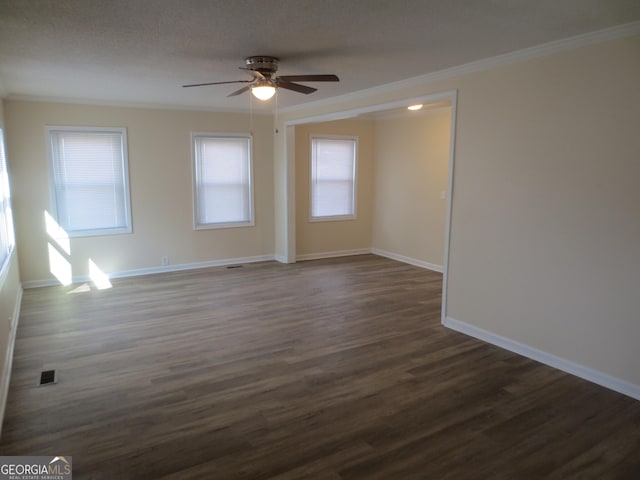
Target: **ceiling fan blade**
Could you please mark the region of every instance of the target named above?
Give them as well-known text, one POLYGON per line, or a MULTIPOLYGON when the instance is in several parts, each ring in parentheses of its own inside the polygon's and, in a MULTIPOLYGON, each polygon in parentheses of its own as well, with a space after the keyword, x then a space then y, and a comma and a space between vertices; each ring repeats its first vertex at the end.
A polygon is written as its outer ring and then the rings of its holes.
POLYGON ((266 78, 261 72, 244 67, 238 67, 238 68, 246 71, 253 75, 256 79, 266 80, 266 78))
POLYGON ((279 77, 276 83, 277 87, 286 89, 294 91, 305 94, 309 94, 318 90, 312 87, 307 86, 282 80, 282 77, 279 77))
POLYGON ((232 83, 250 83, 254 81, 252 80, 237 80, 235 81, 229 81, 217 82, 205 83, 195 84, 183 85, 183 88, 190 87, 206 86, 211 85, 231 84, 232 83))
POLYGON ((338 82, 339 78, 335 75, 331 74, 322 74, 320 75, 290 75, 280 76, 277 78, 287 81, 302 81, 325 82, 338 82))
POLYGON ((251 85, 246 85, 248 86, 243 87, 240 89, 235 91, 228 95, 226 96, 229 97, 236 96, 241 94, 247 91, 251 88, 251 85))

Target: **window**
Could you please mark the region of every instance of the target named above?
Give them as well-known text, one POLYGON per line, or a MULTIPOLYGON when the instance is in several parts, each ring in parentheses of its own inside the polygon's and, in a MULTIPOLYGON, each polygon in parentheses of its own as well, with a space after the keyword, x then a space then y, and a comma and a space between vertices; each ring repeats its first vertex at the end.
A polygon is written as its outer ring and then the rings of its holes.
POLYGON ((253 214, 251 137, 244 135, 233 136, 221 134, 194 134, 192 136, 194 167, 194 213, 196 229, 216 228, 254 225, 253 214))
POLYGON ((70 236, 81 236, 126 233, 131 232, 125 129, 72 127, 48 127, 49 148, 53 202, 56 221, 70 236))
POLYGON ((4 139, 3 130, 0 128, 0 271, 4 272, 5 266, 15 244, 14 235, 9 183, 4 144, 4 139))
POLYGON ((311 220, 331 220, 354 219, 356 214, 356 171, 357 139, 351 138, 311 138, 311 220))

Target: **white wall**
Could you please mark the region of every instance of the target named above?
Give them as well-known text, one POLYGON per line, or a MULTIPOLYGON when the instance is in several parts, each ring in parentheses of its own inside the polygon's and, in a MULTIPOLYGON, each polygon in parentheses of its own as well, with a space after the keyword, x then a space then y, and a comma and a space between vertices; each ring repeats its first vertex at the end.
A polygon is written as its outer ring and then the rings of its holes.
POLYGON ((86 276, 89 257, 107 274, 160 267, 162 256, 168 256, 172 265, 220 261, 227 259, 272 257, 274 249, 273 188, 273 128, 271 116, 254 115, 254 164, 255 226, 195 231, 193 227, 192 178, 190 131, 248 133, 250 122, 248 115, 199 111, 148 109, 16 101, 5 101, 7 125, 7 146, 14 188, 14 210, 20 257, 20 274, 23 282, 51 281, 48 254, 48 238, 45 232, 43 217, 45 211, 51 211, 48 177, 48 163, 45 136, 45 125, 98 126, 127 127, 133 234, 72 238, 70 260, 74 276, 86 276))
MULTIPOLYGON (((436 76, 400 89, 381 90, 332 103, 323 102, 281 112, 282 123, 393 101, 454 90, 458 90, 452 222, 451 226, 447 313, 451 319, 543 354, 583 367, 588 374, 597 373, 605 382, 619 380, 620 389, 640 397, 640 336, 638 274, 640 270, 640 174, 638 125, 640 118, 640 36, 622 38, 484 69, 476 67, 466 74, 436 76)), ((286 218, 286 198, 278 194, 276 215, 281 229, 286 218)), ((277 138, 275 148, 276 169, 285 169, 284 149, 277 138)))
POLYGON ((374 217, 372 245, 375 250, 405 257, 419 264, 441 269, 443 264, 445 236, 446 201, 440 194, 447 191, 451 125, 451 108, 422 111, 415 115, 380 119, 375 122, 375 166, 374 217))

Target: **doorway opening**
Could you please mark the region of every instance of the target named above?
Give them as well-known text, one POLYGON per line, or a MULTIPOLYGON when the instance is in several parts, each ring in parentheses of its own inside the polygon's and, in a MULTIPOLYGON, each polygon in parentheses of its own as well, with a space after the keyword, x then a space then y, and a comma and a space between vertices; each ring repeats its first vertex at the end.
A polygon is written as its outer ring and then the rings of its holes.
POLYGON ((446 318, 446 298, 449 257, 449 243, 453 195, 453 173, 457 92, 451 91, 323 115, 301 118, 284 124, 286 189, 285 262, 292 263, 297 260, 371 252, 401 261, 443 272, 442 318, 446 318), (309 139, 314 134, 359 136, 359 177, 358 197, 365 202, 358 206, 358 218, 351 222, 334 222, 323 224, 308 221, 309 185, 308 175, 309 139), (341 236, 341 230, 357 232, 363 239, 369 230, 370 246, 363 243, 342 243, 340 249, 331 239, 341 236), (423 110, 410 112, 407 106, 422 103, 423 110), (324 235, 329 240, 320 246, 316 240, 324 235), (310 245, 309 239, 314 239, 315 243, 310 245))

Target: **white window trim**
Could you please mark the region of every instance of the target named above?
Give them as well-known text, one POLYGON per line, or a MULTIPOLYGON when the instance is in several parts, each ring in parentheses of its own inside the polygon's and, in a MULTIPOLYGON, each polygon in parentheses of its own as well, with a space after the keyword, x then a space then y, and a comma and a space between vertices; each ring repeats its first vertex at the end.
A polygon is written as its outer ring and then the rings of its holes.
POLYGON ((57 201, 55 193, 54 166, 52 139, 51 133, 60 131, 65 132, 85 132, 108 133, 116 133, 122 135, 122 153, 123 167, 125 227, 117 228, 109 228, 78 230, 66 232, 72 238, 109 235, 116 235, 132 233, 132 228, 129 174, 127 128, 121 127, 98 127, 76 126, 45 126, 46 136, 47 150, 49 161, 49 175, 50 203, 52 210, 52 216, 58 221, 57 201))
POLYGON ((251 134, 226 133, 222 132, 191 132, 191 155, 192 177, 193 225, 194 230, 208 230, 232 228, 252 227, 255 226, 254 181, 253 138, 251 134), (197 137, 222 138, 235 138, 248 140, 249 150, 249 221, 219 223, 199 224, 198 183, 199 174, 198 169, 198 163, 196 159, 196 150, 195 146, 197 137))
POLYGON ((5 220, 8 222, 6 226, 7 230, 7 236, 10 243, 6 245, 7 253, 3 263, 0 267, 0 285, 4 284, 5 281, 12 264, 14 255, 16 250, 15 243, 15 235, 12 211, 12 201, 9 177, 8 159, 6 153, 6 144, 4 136, 4 128, 0 126, 0 148, 4 154, 4 162, 5 174, 7 177, 7 184, 8 192, 3 192, 8 198, 8 206, 9 214, 5 216, 5 220))
POLYGON ((358 171, 359 141, 359 137, 355 136, 327 135, 311 134, 309 142, 309 220, 307 220, 311 223, 345 221, 352 221, 357 219, 358 177, 358 171), (313 183, 311 170, 313 163, 313 140, 324 140, 350 140, 355 142, 354 177, 353 200, 353 214, 333 216, 313 216, 313 183))

